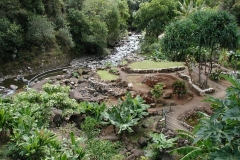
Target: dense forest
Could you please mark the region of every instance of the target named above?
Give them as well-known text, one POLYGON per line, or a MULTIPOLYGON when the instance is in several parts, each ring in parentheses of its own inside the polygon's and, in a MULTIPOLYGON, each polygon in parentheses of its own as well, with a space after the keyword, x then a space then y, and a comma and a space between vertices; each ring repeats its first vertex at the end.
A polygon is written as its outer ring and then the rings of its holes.
POLYGON ((75 53, 76 55, 91 54, 97 54, 108 53, 106 48, 114 46, 114 42, 118 41, 126 32, 128 29, 146 32, 147 47, 154 42, 159 35, 164 31, 165 26, 175 19, 186 16, 194 9, 209 8, 213 8, 216 10, 226 10, 233 14, 240 24, 240 2, 233 0, 208 0, 204 3, 199 0, 192 4, 188 4, 188 1, 183 1, 171 0, 165 1, 149 0, 55 0, 51 1, 47 0, 2 0, 0 4, 0 60, 1 64, 7 62, 20 59, 30 61, 40 54, 47 52, 53 52, 58 54, 75 53))
MULTIPOLYGON (((61 75, 43 80, 35 79, 33 83, 27 80, 28 84, 20 93, 0 99, 0 159, 20 159, 93 160, 159 160, 165 156, 175 159, 190 160, 194 159, 227 160, 238 160, 240 156, 240 81, 239 77, 240 61, 240 0, 72 0, 0 0, 0 70, 4 64, 18 62, 21 66, 24 62, 33 63, 33 59, 43 55, 78 57, 96 55, 107 55, 114 46, 124 37, 132 35, 128 32, 138 32, 141 53, 145 56, 134 57, 143 60, 137 65, 150 67, 141 69, 132 67, 134 60, 122 59, 122 63, 117 66, 110 64, 94 69, 70 67, 61 75), (167 130, 167 117, 172 110, 182 112, 184 107, 199 107, 201 103, 202 108, 206 107, 210 114, 198 111, 194 118, 184 117, 185 120, 197 121, 196 125, 189 126, 184 122, 176 120, 186 130, 167 130), (108 131, 116 137, 104 137, 108 131), (204 94, 213 94, 205 97, 204 107, 202 102, 204 94), (110 75, 117 79, 102 79, 110 75), (174 64, 172 66, 158 66, 163 64, 174 64), (159 109, 150 112, 150 107, 159 109), (147 119, 152 122, 143 123, 147 119), (149 132, 141 132, 151 128, 149 132), (168 114, 164 109, 169 108, 168 114), (158 67, 151 67, 152 63, 158 67), (184 72, 177 72, 182 68, 184 72)), ((24 77, 16 77, 20 80, 25 81, 24 77)), ((1 70, 0 78, 4 77, 1 70)), ((40 64, 45 59, 41 58, 40 64)), ((6 88, 1 86, 1 90, 6 88)))

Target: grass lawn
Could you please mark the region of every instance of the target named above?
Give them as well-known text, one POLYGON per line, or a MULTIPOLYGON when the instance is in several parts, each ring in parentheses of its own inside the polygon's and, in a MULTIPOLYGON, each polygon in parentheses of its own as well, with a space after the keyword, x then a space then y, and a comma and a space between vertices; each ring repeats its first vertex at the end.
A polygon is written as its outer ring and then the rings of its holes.
POLYGON ((98 70, 97 73, 100 77, 102 80, 115 80, 119 78, 119 76, 112 74, 107 71, 103 70, 98 70))
POLYGON ((166 68, 178 66, 184 66, 184 62, 163 62, 147 61, 144 61, 140 62, 135 62, 129 65, 130 68, 135 69, 153 69, 166 68))

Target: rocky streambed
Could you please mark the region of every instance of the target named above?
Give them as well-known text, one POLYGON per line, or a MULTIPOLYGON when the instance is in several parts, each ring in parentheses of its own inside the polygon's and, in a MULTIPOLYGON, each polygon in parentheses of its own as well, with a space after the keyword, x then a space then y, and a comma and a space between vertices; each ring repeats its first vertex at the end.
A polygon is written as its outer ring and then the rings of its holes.
POLYGON ((77 58, 71 61, 70 65, 66 67, 57 68, 49 70, 44 71, 38 74, 32 75, 33 71, 31 67, 27 67, 27 69, 25 70, 19 70, 18 73, 19 73, 16 77, 10 76, 9 75, 5 76, 2 75, 0 78, 0 96, 1 94, 3 98, 4 97, 14 94, 18 89, 22 89, 25 86, 30 87, 29 84, 33 85, 34 84, 38 83, 41 79, 53 76, 66 74, 64 75, 69 78, 76 70, 77 69, 87 70, 92 69, 101 68, 107 65, 111 65, 115 66, 122 62, 124 60, 126 60, 130 62, 135 60, 138 59, 137 52, 139 48, 139 43, 142 37, 142 35, 129 32, 127 37, 124 37, 123 39, 116 43, 116 46, 109 55, 105 56, 93 56, 77 58))

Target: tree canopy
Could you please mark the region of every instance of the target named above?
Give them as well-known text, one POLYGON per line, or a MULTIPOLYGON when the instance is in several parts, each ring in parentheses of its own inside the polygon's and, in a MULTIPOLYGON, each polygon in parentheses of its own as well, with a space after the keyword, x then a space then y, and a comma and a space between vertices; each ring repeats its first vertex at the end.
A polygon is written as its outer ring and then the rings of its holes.
POLYGON ((174 0, 167 0, 169 1, 163 0, 154 0, 140 4, 140 8, 139 9, 134 16, 135 18, 134 24, 137 26, 138 30, 145 30, 146 32, 146 36, 158 37, 164 30, 165 26, 172 20, 175 15, 174 9, 175 11, 176 7, 176 4, 174 0))
POLYGON ((0 61, 10 61, 13 59, 11 55, 16 54, 17 59, 23 52, 26 56, 30 52, 36 53, 36 54, 42 51, 47 52, 54 48, 59 50, 63 48, 64 51, 72 49, 75 53, 88 54, 93 54, 102 53, 107 46, 112 45, 119 39, 121 35, 127 27, 127 21, 129 17, 127 0, 77 0, 63 1, 55 0, 57 1, 39 0, 11 0, 7 1, 0 1, 0 8, 1 23, 0 32, 0 61))

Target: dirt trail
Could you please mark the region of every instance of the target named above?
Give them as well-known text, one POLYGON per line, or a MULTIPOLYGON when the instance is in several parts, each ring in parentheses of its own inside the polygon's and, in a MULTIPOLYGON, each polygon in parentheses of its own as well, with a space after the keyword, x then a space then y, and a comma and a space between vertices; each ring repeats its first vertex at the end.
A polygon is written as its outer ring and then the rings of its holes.
MULTIPOLYGON (((205 106, 209 106, 210 104, 206 102, 203 102, 203 101, 205 97, 204 96, 200 96, 189 90, 189 92, 193 93, 194 96, 192 100, 185 104, 179 104, 171 107, 171 113, 170 111, 167 115, 171 116, 169 117, 167 117, 167 125, 169 125, 169 127, 175 130, 178 129, 186 129, 184 126, 177 121, 176 120, 181 114, 185 113, 190 110, 205 106)), ((218 98, 224 98, 226 92, 225 91, 228 86, 230 86, 230 83, 225 80, 221 80, 220 82, 217 82, 209 80, 208 81, 209 86, 215 89, 216 90, 215 93, 211 94, 211 96, 218 98)), ((122 79, 123 80, 128 81, 128 76, 134 76, 145 75, 143 74, 129 74, 119 69, 120 75, 120 76, 122 79)), ((145 93, 149 92, 149 89, 143 88, 145 87, 140 87, 136 85, 133 84, 133 90, 145 93)), ((157 111, 161 112, 161 111, 163 108, 169 110, 169 107, 160 107, 158 108, 152 108, 148 109, 152 112, 153 111, 157 111)), ((198 73, 198 69, 196 66, 193 71, 193 74, 196 78, 198 73)), ((168 73, 168 75, 171 75, 179 79, 180 78, 176 76, 176 73, 168 73)), ((207 77, 203 74, 200 76, 204 79, 207 77)), ((187 74, 187 70, 185 69, 183 72, 187 74)), ((158 73, 154 74, 147 74, 150 75, 157 75, 158 73)))

